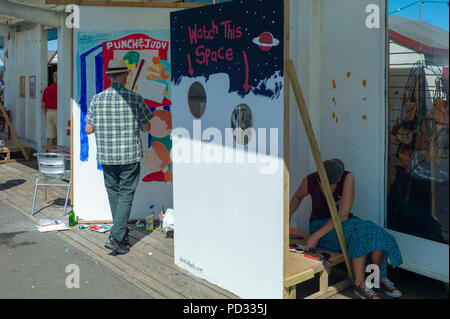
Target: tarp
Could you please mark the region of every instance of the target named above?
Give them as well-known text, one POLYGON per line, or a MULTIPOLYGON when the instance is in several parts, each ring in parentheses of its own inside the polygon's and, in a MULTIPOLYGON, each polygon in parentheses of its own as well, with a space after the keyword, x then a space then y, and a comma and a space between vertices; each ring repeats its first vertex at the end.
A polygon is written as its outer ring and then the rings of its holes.
POLYGON ((56 40, 57 38, 57 29, 51 29, 47 31, 47 35, 48 41, 56 40))
POLYGON ((438 55, 449 55, 449 32, 428 23, 421 21, 397 16, 389 15, 389 37, 407 46, 425 54, 438 55))
POLYGON ((48 64, 56 64, 57 62, 57 52, 54 50, 48 50, 47 57, 48 64))

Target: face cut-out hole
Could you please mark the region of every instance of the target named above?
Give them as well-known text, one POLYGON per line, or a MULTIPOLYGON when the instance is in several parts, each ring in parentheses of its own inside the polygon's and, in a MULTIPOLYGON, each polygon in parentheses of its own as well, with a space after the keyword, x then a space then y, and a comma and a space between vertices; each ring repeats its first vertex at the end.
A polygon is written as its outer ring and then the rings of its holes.
POLYGON ((252 137, 252 129, 254 125, 253 121, 253 117, 251 109, 248 105, 244 104, 239 104, 241 105, 236 106, 233 111, 231 117, 231 127, 233 130, 233 134, 234 138, 238 144, 247 145, 250 141, 252 137))
POLYGON ((205 111, 207 99, 205 90, 202 84, 198 82, 194 82, 189 89, 188 94, 188 103, 190 111, 193 116, 198 119, 202 117, 205 111))

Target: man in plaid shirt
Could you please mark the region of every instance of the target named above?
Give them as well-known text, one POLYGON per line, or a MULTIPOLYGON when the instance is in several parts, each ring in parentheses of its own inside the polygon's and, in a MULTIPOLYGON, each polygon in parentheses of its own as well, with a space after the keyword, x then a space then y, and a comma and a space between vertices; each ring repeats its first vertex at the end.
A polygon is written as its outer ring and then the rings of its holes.
POLYGON ((97 148, 97 160, 103 167, 104 179, 113 218, 113 226, 105 247, 122 254, 129 252, 128 230, 127 226, 135 191, 139 181, 140 173, 140 162, 143 157, 142 146, 140 136, 140 130, 146 132, 150 131, 150 121, 153 117, 142 96, 125 88, 129 70, 123 60, 116 60, 112 59, 109 64, 107 73, 111 80, 111 86, 107 89, 93 97, 86 115, 86 134, 95 133, 97 148))

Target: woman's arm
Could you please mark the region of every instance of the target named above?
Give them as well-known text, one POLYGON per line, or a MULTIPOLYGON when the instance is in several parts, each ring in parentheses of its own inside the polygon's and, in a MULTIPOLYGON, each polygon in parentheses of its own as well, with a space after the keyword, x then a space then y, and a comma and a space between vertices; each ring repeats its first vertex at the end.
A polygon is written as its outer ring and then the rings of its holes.
MULTIPOLYGON (((341 223, 345 221, 349 218, 350 212, 354 202, 354 192, 355 182, 354 177, 350 172, 346 177, 344 181, 343 193, 340 204, 338 213, 341 223)), ((319 240, 334 229, 334 225, 331 217, 330 220, 321 228, 309 237, 306 247, 306 250, 308 250, 316 247, 319 240)))
POLYGON ((289 211, 289 220, 290 220, 292 216, 298 208, 300 205, 302 201, 308 194, 308 189, 307 178, 308 177, 304 178, 301 184, 296 192, 293 196, 290 202, 289 211))

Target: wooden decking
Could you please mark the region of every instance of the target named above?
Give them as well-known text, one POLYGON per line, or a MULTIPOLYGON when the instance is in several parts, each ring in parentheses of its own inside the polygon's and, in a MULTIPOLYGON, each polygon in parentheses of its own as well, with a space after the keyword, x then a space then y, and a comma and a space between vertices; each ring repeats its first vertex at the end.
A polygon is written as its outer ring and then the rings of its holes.
MULTIPOLYGON (((129 253, 125 255, 112 256, 104 246, 108 233, 98 233, 85 229, 79 229, 78 225, 69 230, 53 233, 58 237, 72 245, 99 263, 107 267, 146 293, 150 298, 189 299, 237 299, 238 297, 231 293, 194 276, 174 265, 174 254, 173 239, 165 237, 158 227, 151 233, 139 230, 134 227, 130 235, 131 248, 129 253)), ((13 207, 37 224, 40 219, 62 219, 68 223, 68 215, 61 217, 63 208, 66 189, 62 187, 48 187, 48 201, 44 202, 44 187, 39 187, 36 203, 35 215, 31 217, 31 211, 35 181, 39 173, 36 169, 36 161, 0 163, 0 200, 13 207)))
MULTIPOLYGON (((22 149, 20 145, 9 140, 5 140, 5 145, 4 147, 0 147, 0 164, 22 160, 24 160, 24 155, 22 151, 22 149)), ((30 153, 31 147, 22 144, 23 150, 30 157, 30 153)))
MULTIPOLYGON (((334 267, 344 263, 344 257, 341 253, 326 251, 330 256, 331 263, 326 264, 319 261, 310 259, 301 254, 294 252, 289 252, 288 261, 289 268, 288 277, 285 283, 290 291, 290 297, 294 299, 296 298, 297 286, 319 274, 319 291, 306 297, 306 299, 325 299, 335 295, 351 286, 350 279, 346 278, 340 282, 335 284, 332 286, 329 285, 329 278, 334 267)), ((310 233, 304 231, 296 230, 295 231, 305 238, 303 239, 291 239, 289 243, 294 243, 300 245, 305 246, 310 233)), ((308 253, 313 256, 320 257, 312 253, 308 253)))

